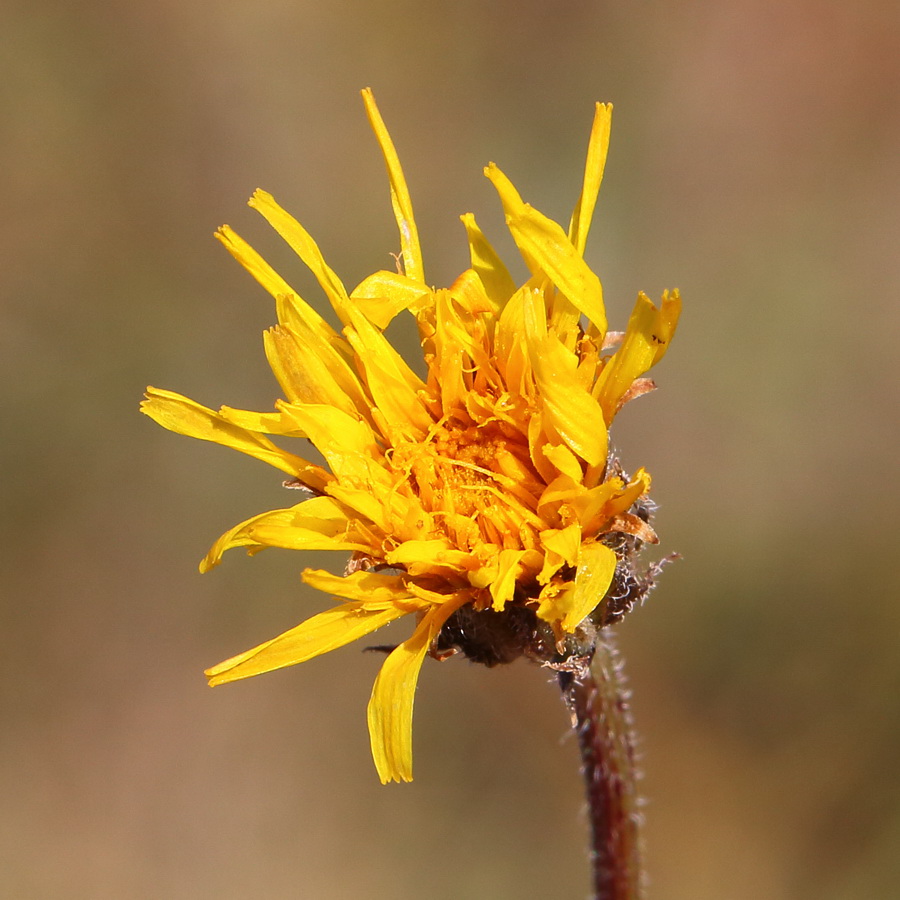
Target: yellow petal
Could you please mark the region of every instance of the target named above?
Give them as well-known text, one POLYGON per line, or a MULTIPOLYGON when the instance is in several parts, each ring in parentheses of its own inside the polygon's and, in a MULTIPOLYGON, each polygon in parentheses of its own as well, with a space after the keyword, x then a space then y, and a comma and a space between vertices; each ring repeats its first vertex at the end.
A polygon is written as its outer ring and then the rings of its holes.
POLYGON ((635 379, 649 369, 652 363, 656 348, 651 336, 657 320, 657 309, 645 294, 640 293, 630 318, 622 344, 605 366, 599 377, 594 391, 603 409, 606 422, 610 424, 615 414, 619 400, 635 379))
POLYGON ((546 333, 544 323, 540 320, 543 308, 536 294, 525 306, 525 335, 531 364, 544 409, 552 425, 570 448, 590 465, 597 465, 607 459, 607 430, 601 406, 582 384, 577 372, 577 358, 561 344, 555 335, 546 333))
POLYGON ((504 377, 508 389, 514 394, 527 396, 527 386, 530 369, 526 344, 522 339, 524 328, 524 307, 531 297, 531 289, 524 286, 513 294, 502 310, 495 332, 495 363, 504 377))
POLYGON ((602 333, 606 331, 607 323, 600 280, 572 245, 560 225, 527 205, 518 216, 507 216, 507 224, 519 249, 535 261, 539 268, 571 303, 602 333))
POLYGON ((351 298, 356 306, 370 322, 383 330, 399 312, 405 309, 416 310, 430 299, 430 290, 422 283, 401 274, 382 270, 364 279, 351 294, 351 298))
POLYGON ((439 386, 443 415, 450 415, 465 406, 465 400, 470 391, 464 375, 464 369, 471 367, 470 357, 466 355, 470 338, 460 326, 452 298, 446 290, 437 291, 435 299, 436 318, 434 340, 434 361, 429 364, 439 386))
POLYGON ((582 531, 580 524, 576 522, 562 529, 551 529, 541 532, 540 539, 543 546, 547 549, 559 555, 569 565, 575 566, 578 562, 581 546, 582 531))
POLYGON ((299 396, 307 392, 311 397, 314 392, 323 397, 328 397, 331 404, 344 409, 351 408, 361 415, 367 417, 371 402, 353 362, 353 351, 342 336, 340 345, 333 344, 324 339, 303 321, 298 321, 292 326, 284 325, 274 333, 291 336, 276 351, 275 347, 267 348, 267 352, 286 354, 291 351, 291 343, 298 358, 292 362, 280 361, 283 371, 282 377, 291 379, 299 396), (346 397, 347 401, 341 400, 341 395, 346 397))
MULTIPOLYGON (((353 324, 344 331, 365 370, 365 379, 374 403, 384 416, 390 430, 396 429, 409 438, 422 439, 433 424, 434 420, 423 404, 419 391, 424 392, 426 387, 387 340, 385 336, 357 311, 351 310, 353 324)), ((386 434, 385 438, 392 440, 392 434, 386 434)))
POLYGON ((409 540, 402 543, 396 548, 385 554, 385 560, 392 565, 404 566, 411 575, 427 573, 440 566, 445 566, 465 570, 477 564, 471 553, 452 548, 448 540, 443 538, 430 540, 409 540))
POLYGON ((665 293, 661 307, 657 308, 643 292, 639 294, 620 347, 603 369, 594 388, 594 393, 603 408, 607 423, 611 422, 618 408, 621 399, 631 387, 634 381, 662 358, 675 331, 680 310, 680 297, 677 292, 665 293))
POLYGON ((252 432, 273 435, 296 437, 306 437, 300 430, 279 411, 268 413, 237 409, 223 405, 218 412, 221 417, 234 425, 252 432))
POLYGON ((327 493, 345 506, 372 523, 384 534, 390 534, 393 530, 394 519, 407 510, 410 503, 408 499, 397 493, 392 494, 379 485, 377 489, 378 497, 373 493, 374 487, 353 488, 339 483, 332 483, 327 488, 327 493), (389 506, 385 505, 382 498, 389 498, 389 506))
POLYGON ((486 293, 483 281, 474 269, 467 269, 456 278, 449 289, 450 294, 459 308, 471 316, 477 316, 484 313, 494 316, 499 310, 486 293))
POLYGON ((413 601, 414 595, 406 589, 406 576, 366 571, 358 571, 346 576, 339 576, 324 570, 306 568, 301 575, 304 582, 316 589, 345 599, 366 601, 372 604, 404 602, 410 609, 423 607, 422 601, 413 601))
POLYGON ((325 404, 340 409, 349 414, 368 412, 362 388, 357 379, 352 397, 346 390, 347 376, 353 377, 351 372, 333 348, 323 342, 312 344, 303 340, 291 330, 285 327, 278 327, 264 331, 264 344, 266 355, 273 373, 284 391, 286 399, 292 402, 325 404), (338 381, 334 374, 344 374, 343 384, 338 381))
POLYGON ((240 235, 227 225, 223 225, 214 235, 225 248, 275 299, 275 308, 278 314, 278 320, 281 324, 294 328, 301 324, 332 346, 347 349, 346 342, 240 235))
POLYGON ((559 445, 545 444, 542 448, 544 455, 554 466, 561 474, 566 475, 579 482, 583 476, 581 465, 574 453, 564 445, 559 445))
MULTIPOLYGON (((249 274, 275 298, 291 295, 296 293, 288 282, 272 268, 258 252, 228 225, 223 225, 217 231, 214 236, 245 269, 249 274)), ((312 315, 324 325, 327 325, 316 312, 312 311, 312 315)))
POLYGON ((378 109, 371 89, 367 88, 361 92, 369 121, 381 149, 389 175, 391 202, 399 229, 404 273, 410 278, 425 283, 424 270, 418 234, 414 219, 411 200, 402 169, 395 148, 378 109))
POLYGON ((610 517, 615 514, 610 508, 611 500, 617 495, 621 495, 624 486, 620 478, 612 478, 590 488, 585 495, 572 503, 573 508, 577 511, 578 516, 585 534, 597 534, 602 528, 610 517))
POLYGON ((497 560, 497 573, 490 586, 490 593, 493 601, 492 606, 495 611, 502 611, 506 603, 511 601, 514 595, 517 577, 520 571, 520 563, 523 556, 529 551, 506 549, 499 552, 497 560))
POLYGON ((657 345, 652 364, 656 365, 665 354, 676 331, 681 309, 681 299, 678 289, 671 291, 664 291, 659 316, 658 326, 655 335, 657 345))
POLYGON ((601 333, 605 333, 607 324, 600 280, 584 261, 559 224, 523 202, 504 174, 492 164, 484 171, 497 190, 504 208, 508 228, 527 265, 532 272, 544 274, 558 289, 601 333))
POLYGON ((262 435, 249 431, 234 424, 221 415, 177 393, 148 387, 145 400, 141 405, 141 411, 167 429, 186 435, 224 445, 259 459, 299 479, 305 484, 317 490, 322 490, 331 478, 322 468, 282 450, 262 435))
POLYGON ((218 564, 226 550, 242 546, 250 548, 250 552, 256 552, 268 546, 285 546, 285 540, 277 539, 288 533, 294 545, 306 549, 332 549, 365 550, 370 548, 365 543, 346 539, 350 523, 347 514, 338 502, 329 497, 315 497, 289 508, 269 511, 256 515, 226 531, 214 544, 200 565, 201 572, 206 572, 218 564))
POLYGON ((327 265, 317 244, 299 222, 277 204, 272 195, 258 188, 247 203, 260 213, 297 254, 314 275, 341 321, 347 324, 347 309, 349 302, 345 287, 334 271, 327 265))
POLYGON ((412 717, 417 680, 425 654, 447 619, 469 598, 465 595, 448 595, 446 602, 427 613, 410 638, 395 649, 387 658, 376 679, 368 706, 367 715, 373 757, 381 782, 412 780, 412 717))
POLYGON ((497 309, 502 308, 515 291, 516 286, 508 270, 477 224, 474 215, 470 213, 460 216, 467 233, 472 268, 478 274, 487 295, 497 309))
POLYGON ((345 342, 323 318, 296 293, 293 289, 257 252, 227 225, 221 227, 215 236, 229 252, 275 299, 279 323, 295 328, 297 322, 302 322, 322 339, 334 346, 345 346, 345 342))
POLYGON ((330 536, 317 529, 305 529, 296 525, 283 525, 266 523, 256 524, 249 528, 249 538, 263 547, 275 547, 292 550, 321 550, 374 552, 378 550, 367 541, 355 540, 343 534, 330 536))
POLYGON ((561 502, 573 503, 587 493, 587 489, 578 481, 567 475, 562 474, 553 479, 542 492, 537 504, 538 512, 543 515, 546 507, 550 504, 561 502))
MULTIPOLYGON (((551 581, 553 577, 565 564, 563 557, 553 551, 547 550, 544 554, 543 564, 537 576, 537 583, 543 586, 547 586, 551 581)), ((541 608, 543 608, 543 602, 541 608)))
POLYGON ((409 610, 389 602, 373 603, 359 601, 345 604, 314 616, 277 637, 208 669, 205 673, 211 686, 238 680, 300 663, 345 645, 362 637, 407 614, 409 610))
POLYGON ((644 468, 639 468, 629 483, 625 487, 606 503, 604 511, 611 516, 628 510, 634 502, 649 491, 651 486, 651 478, 644 468))
POLYGON ((294 517, 293 509, 282 509, 263 512, 248 519, 231 528, 218 538, 199 565, 200 572, 205 574, 220 563, 223 555, 227 550, 239 547, 247 547, 251 548, 250 552, 257 552, 265 548, 250 536, 250 529, 257 523, 272 520, 278 523, 287 523, 293 521, 294 517))
POLYGON ((545 483, 550 483, 556 478, 558 473, 556 468, 544 454, 544 449, 548 444, 547 431, 552 430, 552 426, 546 427, 544 421, 549 415, 539 410, 531 414, 528 420, 528 440, 530 459, 532 464, 545 483))
POLYGON ((560 626, 563 631, 572 633, 603 599, 615 573, 616 555, 611 549, 601 544, 591 544, 582 547, 574 583, 569 583, 559 589, 554 585, 549 585, 542 594, 537 613, 539 617, 552 624, 560 626))
POLYGON ((597 103, 590 137, 582 190, 574 211, 569 230, 569 238, 578 253, 583 256, 587 237, 602 179, 608 152, 612 110, 612 104, 597 103))
MULTIPOLYGON (((522 215, 527 208, 519 193, 508 177, 492 162, 483 170, 485 175, 491 182, 498 194, 508 223, 511 219, 522 215)), ((520 252, 529 270, 533 274, 541 271, 540 263, 531 255, 529 248, 518 246, 520 252)))
POLYGON ((379 478, 385 485, 390 483, 372 428, 358 417, 326 405, 303 403, 279 404, 280 408, 309 439, 324 457, 332 471, 339 481, 353 487, 369 487, 373 478, 379 478))
POLYGON ((615 571, 617 560, 613 550, 602 544, 596 543, 583 546, 576 572, 575 586, 571 604, 562 622, 563 629, 571 633, 583 619, 591 613, 603 599, 612 581, 615 571))
POLYGON ((396 519, 404 520, 410 513, 411 499, 398 491, 394 476, 389 470, 375 435, 368 423, 331 407, 311 404, 285 404, 279 406, 308 437, 325 458, 338 481, 332 481, 326 489, 329 494, 368 518, 386 533, 390 533, 396 519))

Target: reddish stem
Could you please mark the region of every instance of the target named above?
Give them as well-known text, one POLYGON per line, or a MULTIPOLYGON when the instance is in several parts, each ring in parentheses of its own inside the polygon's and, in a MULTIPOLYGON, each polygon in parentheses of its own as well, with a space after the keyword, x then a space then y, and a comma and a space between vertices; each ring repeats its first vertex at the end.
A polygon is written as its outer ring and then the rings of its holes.
POLYGON ((639 830, 640 818, 631 715, 627 705, 628 693, 625 689, 621 663, 610 635, 606 630, 598 643, 592 665, 577 672, 559 672, 559 682, 579 741, 591 829, 594 900, 639 900, 644 896, 640 852, 639 830))

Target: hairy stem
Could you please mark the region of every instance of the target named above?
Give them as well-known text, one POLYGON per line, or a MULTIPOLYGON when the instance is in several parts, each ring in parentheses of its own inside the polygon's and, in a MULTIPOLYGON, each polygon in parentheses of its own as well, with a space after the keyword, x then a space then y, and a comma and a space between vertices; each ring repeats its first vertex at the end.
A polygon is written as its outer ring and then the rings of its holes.
POLYGON ((610 634, 605 630, 597 646, 592 665, 576 672, 559 672, 559 681, 577 736, 581 753, 591 829, 591 854, 594 884, 594 900, 639 900, 644 896, 640 852, 639 829, 640 819, 631 716, 628 708, 621 663, 610 634))

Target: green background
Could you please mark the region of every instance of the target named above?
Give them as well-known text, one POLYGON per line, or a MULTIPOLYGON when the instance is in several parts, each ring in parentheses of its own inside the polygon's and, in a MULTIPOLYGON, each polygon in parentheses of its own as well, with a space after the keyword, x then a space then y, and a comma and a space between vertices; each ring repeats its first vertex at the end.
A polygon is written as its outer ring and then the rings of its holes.
POLYGON ((612 148, 587 257, 603 279, 612 326, 623 327, 637 291, 679 286, 686 301, 679 336, 655 375, 661 390, 626 408, 613 433, 626 467, 652 471, 662 552, 681 551, 653 598, 619 627, 642 743, 650 897, 662 900, 848 900, 900 893, 900 612, 896 558, 898 376, 900 6, 892 2, 564 2, 164 2, 8 4, 0 15, 0 182, 3 564, 0 604, 0 869, 8 898, 478 898, 585 897, 589 886, 576 745, 548 673, 524 664, 488 671, 457 660, 426 664, 417 697, 414 784, 379 786, 369 755, 364 710, 379 659, 351 647, 300 667, 210 692, 200 670, 283 630, 329 602, 300 586, 299 569, 341 561, 272 550, 251 561, 236 553, 205 578, 195 568, 211 541, 239 519, 286 503, 279 472, 235 453, 167 433, 136 413, 146 383, 180 391, 206 404, 268 409, 277 394, 259 340, 274 315, 271 303, 210 236, 219 223, 230 223, 320 307, 314 282, 244 200, 257 185, 269 190, 308 227, 348 287, 382 266, 398 248, 382 163, 357 91, 372 85, 410 180, 430 283, 446 285, 468 264, 460 214, 472 210, 506 256, 515 256, 482 166, 494 159, 535 207, 566 222, 578 192, 594 100, 615 102, 612 148))

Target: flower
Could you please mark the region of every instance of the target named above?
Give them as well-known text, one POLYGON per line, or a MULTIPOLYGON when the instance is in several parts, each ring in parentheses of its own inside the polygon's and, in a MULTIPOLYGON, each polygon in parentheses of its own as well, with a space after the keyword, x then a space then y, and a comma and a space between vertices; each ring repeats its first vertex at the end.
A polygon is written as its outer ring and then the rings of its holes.
POLYGON ((284 394, 271 413, 222 408, 216 412, 176 393, 149 387, 142 411, 172 431, 229 446, 269 463, 290 476, 285 486, 302 488, 308 496, 294 506, 258 514, 221 535, 200 565, 203 572, 215 566, 230 547, 349 551, 353 555, 343 575, 307 568, 302 580, 340 600, 338 605, 206 671, 212 686, 306 661, 409 615, 416 622, 411 636, 390 651, 376 679, 367 711, 373 758, 381 781, 412 780, 412 714, 417 676, 427 653, 440 659, 458 651, 489 666, 524 655, 561 668, 590 655, 596 629, 614 620, 649 588, 650 576, 635 575, 629 557, 644 542, 657 540, 649 523, 649 475, 642 469, 628 479, 609 452, 608 427, 622 405, 654 386, 643 374, 663 357, 675 330, 681 303, 677 292, 665 293, 658 308, 641 292, 624 333, 608 332, 600 280, 582 258, 607 154, 612 105, 596 104, 582 189, 568 231, 524 202, 507 177, 493 163, 484 170, 502 202, 508 228, 531 274, 518 287, 470 213, 463 216, 472 265, 444 290, 427 283, 410 197, 397 154, 369 89, 363 102, 386 163, 401 248, 396 271, 378 271, 349 294, 308 233, 263 190, 249 201, 311 269, 344 327, 336 332, 232 229, 224 225, 215 236, 275 299, 278 324, 264 334, 265 353, 284 394), (415 316, 428 377, 420 378, 385 338, 384 328, 403 311, 415 316), (268 436, 308 439, 325 458, 323 467, 276 445, 268 436))

